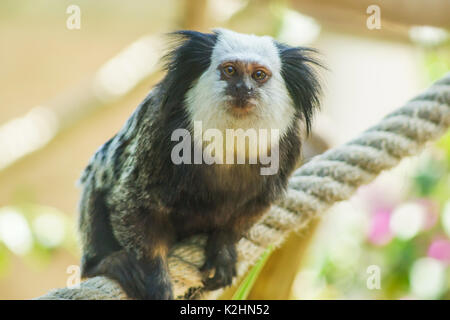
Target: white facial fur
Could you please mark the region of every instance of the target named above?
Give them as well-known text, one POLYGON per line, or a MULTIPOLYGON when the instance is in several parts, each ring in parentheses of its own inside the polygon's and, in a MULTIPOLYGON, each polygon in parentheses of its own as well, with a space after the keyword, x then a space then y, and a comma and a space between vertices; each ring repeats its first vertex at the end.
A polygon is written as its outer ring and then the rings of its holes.
MULTIPOLYGON (((186 103, 192 124, 196 121, 201 121, 204 131, 210 128, 220 130, 225 137, 225 129, 267 129, 277 129, 281 138, 293 123, 295 111, 294 107, 281 74, 281 60, 272 38, 237 33, 229 30, 217 29, 218 38, 212 53, 210 67, 206 70, 186 96, 186 103), (228 112, 226 89, 227 83, 220 79, 221 75, 218 66, 222 63, 230 60, 234 61, 251 62, 259 63, 269 69, 272 73, 271 78, 259 88, 256 88, 260 99, 255 99, 256 107, 248 114, 242 117, 237 117, 228 112)), ((201 145, 201 141, 195 141, 196 145, 201 145)))

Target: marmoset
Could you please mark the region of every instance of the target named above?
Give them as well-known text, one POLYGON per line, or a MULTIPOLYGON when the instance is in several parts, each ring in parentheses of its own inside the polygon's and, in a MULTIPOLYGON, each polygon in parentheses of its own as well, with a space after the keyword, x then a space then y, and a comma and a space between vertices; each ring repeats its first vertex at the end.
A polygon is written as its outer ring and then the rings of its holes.
POLYGON ((293 47, 279 42, 270 37, 242 34, 224 29, 215 29, 211 34, 192 31, 179 31, 172 34, 176 42, 165 58, 166 75, 150 92, 116 135, 99 148, 80 177, 81 191, 79 229, 82 248, 81 268, 83 277, 102 275, 116 280, 131 299, 174 299, 167 261, 168 251, 174 242, 194 234, 207 234, 204 266, 204 288, 211 290, 230 285, 236 273, 235 267, 237 258, 236 243, 252 225, 286 190, 288 178, 300 160, 302 141, 310 129, 313 115, 319 104, 320 84, 314 67, 320 64, 315 57, 316 50, 304 47, 293 47))

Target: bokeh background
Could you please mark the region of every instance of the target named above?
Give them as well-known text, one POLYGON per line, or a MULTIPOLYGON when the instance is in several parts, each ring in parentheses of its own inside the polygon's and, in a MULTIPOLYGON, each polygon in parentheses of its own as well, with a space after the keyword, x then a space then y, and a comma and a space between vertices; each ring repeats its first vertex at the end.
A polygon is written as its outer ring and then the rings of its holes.
MULTIPOLYGON (((328 70, 321 73, 325 88, 322 109, 316 120, 306 151, 308 157, 345 142, 418 93, 450 69, 449 17, 450 2, 446 0, 401 0, 391 1, 341 0, 167 0, 163 1, 75 0, 1 0, 0 5, 0 299, 29 299, 40 295, 52 288, 66 286, 73 265, 78 265, 80 254, 76 236, 77 203, 79 195, 75 182, 90 157, 98 147, 115 133, 162 75, 158 61, 165 47, 164 34, 181 28, 207 31, 215 27, 226 27, 241 32, 270 35, 289 44, 317 47, 328 70), (371 29, 376 13, 367 9, 371 4, 379 7, 380 28, 371 29), (80 9, 80 28, 71 29, 73 15, 80 9)), ((312 225, 308 232, 291 236, 284 247, 273 251, 260 270, 253 270, 253 278, 240 298, 283 299, 450 299, 450 132, 441 139, 429 145, 420 156, 404 160, 398 168, 382 174, 376 181, 360 189, 352 199, 338 204, 312 225), (369 280, 374 270, 378 270, 381 278, 378 286, 369 280)), ((230 288, 227 294, 232 297, 237 288, 230 288)))

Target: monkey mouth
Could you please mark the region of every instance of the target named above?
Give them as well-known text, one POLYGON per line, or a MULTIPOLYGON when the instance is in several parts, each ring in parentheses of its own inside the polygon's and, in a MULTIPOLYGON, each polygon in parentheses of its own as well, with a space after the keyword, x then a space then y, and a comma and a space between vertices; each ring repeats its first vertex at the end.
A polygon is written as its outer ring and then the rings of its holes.
POLYGON ((240 117, 245 116, 251 113, 256 107, 255 103, 251 101, 247 100, 236 100, 238 99, 231 101, 228 103, 228 111, 234 116, 240 117))

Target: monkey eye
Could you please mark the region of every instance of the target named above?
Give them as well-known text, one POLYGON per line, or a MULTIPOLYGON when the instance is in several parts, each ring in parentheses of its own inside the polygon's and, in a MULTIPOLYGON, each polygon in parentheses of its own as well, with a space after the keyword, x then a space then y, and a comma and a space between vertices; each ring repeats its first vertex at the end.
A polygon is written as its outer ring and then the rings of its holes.
POLYGON ((266 77, 267 76, 265 72, 261 70, 259 70, 255 71, 252 75, 252 78, 256 80, 257 81, 263 81, 266 77))
POLYGON ((223 71, 226 75, 231 76, 232 76, 236 73, 236 69, 232 66, 231 65, 227 65, 223 67, 223 71))

